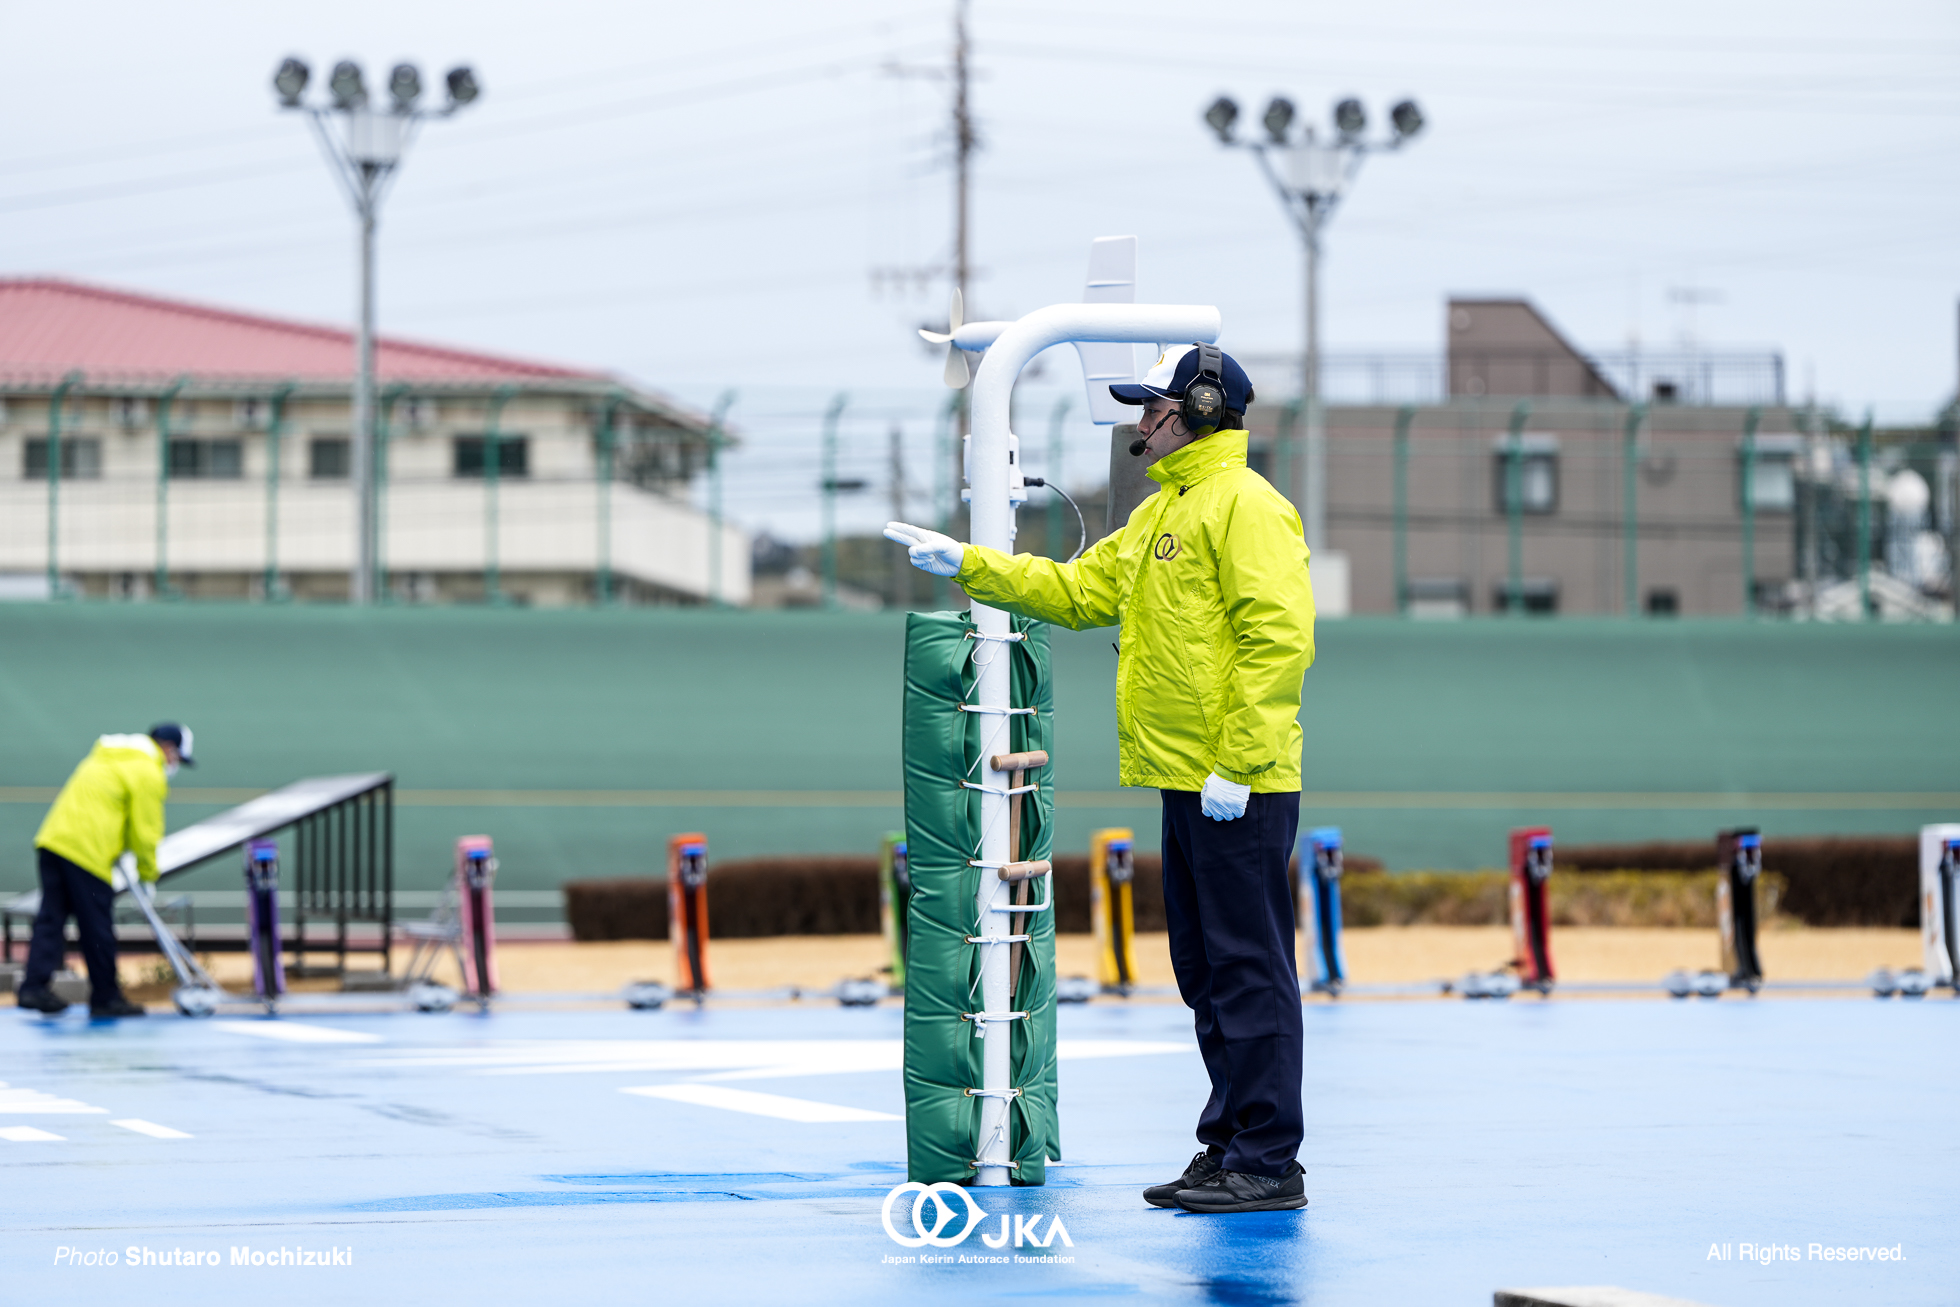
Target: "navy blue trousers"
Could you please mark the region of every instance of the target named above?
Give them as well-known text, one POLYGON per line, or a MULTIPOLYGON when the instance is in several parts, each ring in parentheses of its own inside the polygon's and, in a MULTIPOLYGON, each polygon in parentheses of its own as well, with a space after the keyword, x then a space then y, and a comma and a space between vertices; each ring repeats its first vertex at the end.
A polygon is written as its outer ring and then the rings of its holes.
POLYGON ((90 1007, 103 1007, 122 997, 116 969, 117 948, 113 922, 114 891, 107 882, 48 849, 36 848, 42 897, 21 982, 22 989, 47 986, 67 953, 64 935, 67 919, 72 915, 77 923, 80 950, 85 960, 91 986, 90 1007))
POLYGON ((1163 880, 1172 960, 1182 999, 1194 1012, 1197 1040, 1213 1088, 1195 1132, 1200 1142, 1223 1149, 1226 1169, 1277 1178, 1284 1176, 1303 1142, 1303 1020, 1295 957, 1295 913, 1286 875, 1299 819, 1299 793, 1252 794, 1243 817, 1222 823, 1203 816, 1197 792, 1161 791, 1163 880))

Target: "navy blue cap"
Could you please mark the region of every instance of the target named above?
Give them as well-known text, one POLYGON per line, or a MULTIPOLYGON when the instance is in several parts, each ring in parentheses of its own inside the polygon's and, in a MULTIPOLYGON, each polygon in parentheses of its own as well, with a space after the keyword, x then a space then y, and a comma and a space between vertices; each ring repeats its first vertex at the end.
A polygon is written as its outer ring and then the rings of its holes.
MULTIPOLYGON (((1112 385, 1109 391, 1115 399, 1124 404, 1144 405, 1154 398, 1182 399, 1186 389, 1198 375, 1199 351, 1195 345, 1174 346, 1163 354, 1139 383, 1112 385)), ((1244 414, 1254 398, 1254 389, 1245 371, 1229 354, 1221 354, 1220 380, 1223 384, 1226 408, 1244 414)))
POLYGON ((180 765, 193 768, 197 765, 192 755, 193 735, 189 728, 178 723, 164 723, 153 727, 149 732, 150 738, 159 743, 168 743, 178 748, 180 765))

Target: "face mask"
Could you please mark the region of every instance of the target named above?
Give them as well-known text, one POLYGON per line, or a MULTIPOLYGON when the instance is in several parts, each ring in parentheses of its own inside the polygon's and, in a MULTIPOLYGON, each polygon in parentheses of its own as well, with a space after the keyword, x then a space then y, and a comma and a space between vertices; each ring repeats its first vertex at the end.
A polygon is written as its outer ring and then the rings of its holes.
POLYGON ((179 763, 171 760, 166 760, 164 767, 167 779, 173 777, 179 769, 179 763))

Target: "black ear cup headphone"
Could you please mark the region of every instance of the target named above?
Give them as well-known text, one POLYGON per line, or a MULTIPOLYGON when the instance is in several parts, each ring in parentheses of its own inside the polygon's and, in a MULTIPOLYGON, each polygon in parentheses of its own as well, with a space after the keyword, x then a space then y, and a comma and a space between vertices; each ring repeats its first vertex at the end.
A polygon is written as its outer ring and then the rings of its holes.
POLYGON ((1222 421, 1225 410, 1225 397, 1222 374, 1222 352, 1213 344, 1195 343, 1198 356, 1196 373, 1186 389, 1180 405, 1179 413, 1187 429, 1194 433, 1205 428, 1217 428, 1222 421))
MULTIPOLYGON (((1194 344, 1198 357, 1196 374, 1185 390, 1178 412, 1187 429, 1194 433, 1205 428, 1216 429, 1221 423, 1226 410, 1222 373, 1222 352, 1216 346, 1199 342, 1194 344)), ((1128 448, 1132 456, 1141 456, 1147 448, 1148 438, 1138 438, 1128 448)))

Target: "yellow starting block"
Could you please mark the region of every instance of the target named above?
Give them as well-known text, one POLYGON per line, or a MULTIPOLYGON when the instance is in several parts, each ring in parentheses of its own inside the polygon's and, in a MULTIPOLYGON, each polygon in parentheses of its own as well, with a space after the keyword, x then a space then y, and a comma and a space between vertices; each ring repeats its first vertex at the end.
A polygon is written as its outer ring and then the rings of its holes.
POLYGON ((1108 828, 1092 832, 1090 857, 1092 922, 1098 950, 1100 981, 1103 992, 1128 995, 1135 986, 1133 878, 1134 874, 1133 833, 1130 828, 1108 828))

